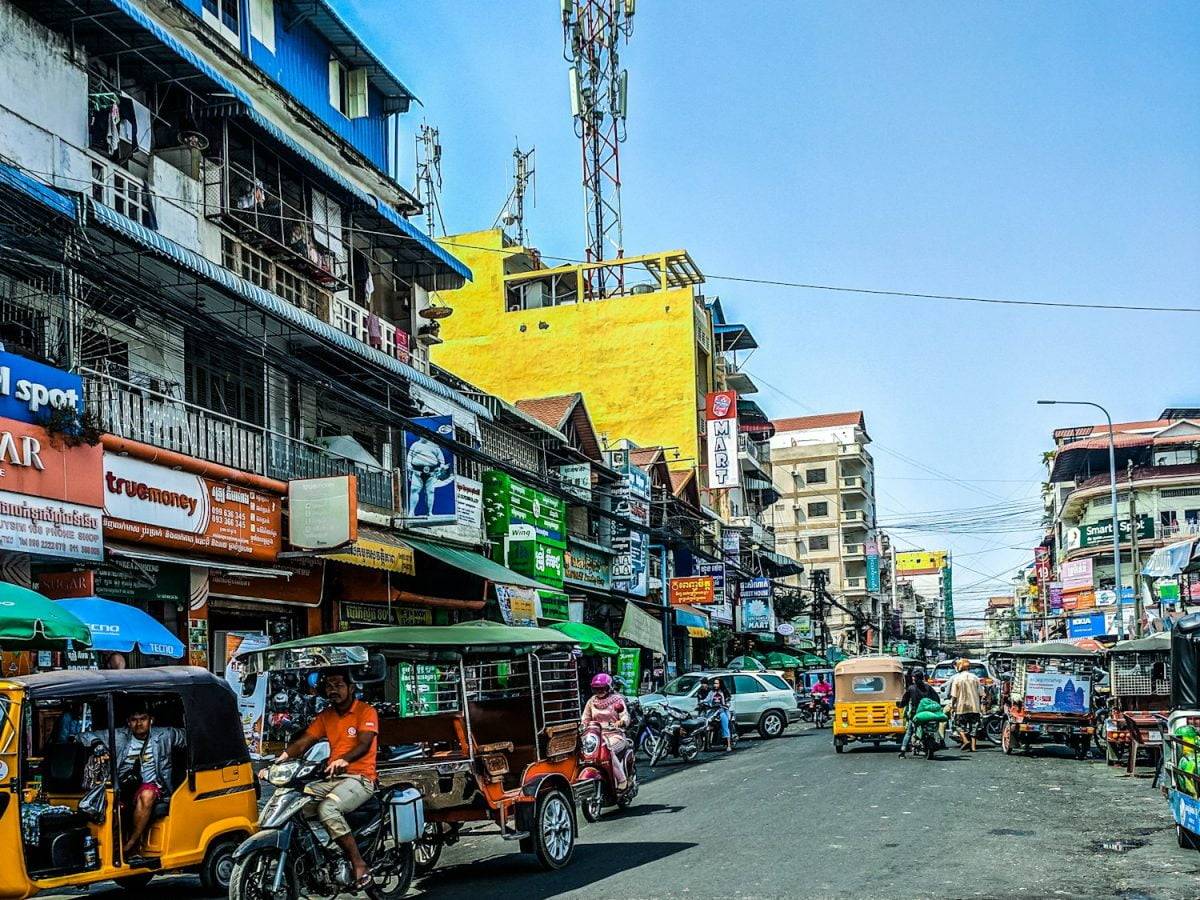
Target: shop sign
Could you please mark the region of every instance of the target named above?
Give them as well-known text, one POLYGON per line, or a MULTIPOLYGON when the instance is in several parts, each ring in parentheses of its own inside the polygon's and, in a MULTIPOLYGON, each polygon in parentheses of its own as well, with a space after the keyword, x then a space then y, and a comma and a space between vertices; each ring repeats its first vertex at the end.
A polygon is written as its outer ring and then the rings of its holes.
POLYGON ((540 599, 537 590, 497 584, 495 588, 498 604, 504 621, 507 625, 536 627, 540 611, 540 599))
POLYGON ((1024 700, 1025 708, 1031 712, 1070 713, 1083 714, 1090 709, 1090 686, 1087 677, 1061 673, 1027 673, 1024 700))
POLYGON ((811 640, 813 635, 812 623, 812 619, 811 615, 801 615, 790 620, 793 627, 792 637, 797 641, 804 640, 811 640))
POLYGON ((1101 612, 1088 615, 1069 617, 1067 624, 1067 632, 1068 638, 1098 637, 1105 634, 1106 620, 1105 614, 1101 612))
POLYGON ((619 636, 661 655, 665 655, 662 625, 659 620, 640 609, 632 602, 627 602, 624 617, 619 636))
POLYGON ((0 551, 99 562, 103 557, 101 509, 66 502, 0 491, 0 551))
POLYGON ((570 615, 569 598, 565 593, 549 590, 538 590, 541 610, 540 618, 547 621, 562 622, 568 621, 570 615))
POLYGON ((742 630, 748 632, 771 632, 773 616, 771 604, 771 585, 769 579, 760 577, 751 579, 743 584, 741 591, 742 630))
POLYGON ((484 517, 487 534, 495 536, 505 535, 512 524, 532 525, 541 540, 566 548, 565 503, 560 499, 528 486, 514 479, 506 473, 494 470, 484 472, 484 517))
POLYGON ((80 598, 98 595, 95 585, 95 575, 92 570, 59 572, 42 572, 34 570, 33 575, 33 588, 40 593, 52 599, 80 598))
POLYGON ((668 593, 669 601, 672 606, 681 605, 695 605, 700 606, 711 605, 714 601, 714 582, 711 576, 702 575, 672 578, 668 579, 668 593))
POLYGON ((736 564, 740 561, 741 545, 741 540, 742 536, 741 532, 733 529, 726 528, 722 530, 722 553, 726 562, 736 564))
MULTIPOLYGON (((615 555, 612 565, 612 588, 643 598, 648 592, 650 541, 647 531, 636 530, 618 522, 613 525, 613 548, 615 555)), ((615 490, 615 513, 631 522, 649 525, 651 479, 646 472, 627 462, 621 470, 621 478, 615 490)))
MULTIPOLYGON (((405 517, 408 524, 427 524, 454 523, 456 519, 455 460, 454 454, 450 449, 416 433, 404 432, 405 460, 405 517)), ((449 415, 414 418, 412 422, 453 441, 455 436, 453 418, 449 415)))
POLYGON ((402 663, 396 667, 399 683, 398 699, 399 715, 405 717, 434 714, 439 711, 438 699, 440 675, 437 665, 427 664, 402 663))
POLYGON ((880 588, 880 566, 878 542, 872 537, 867 540, 865 545, 866 561, 866 584, 868 592, 878 592, 880 588))
POLYGON ((55 409, 71 409, 82 415, 84 398, 82 380, 80 376, 8 352, 0 351, 0 418, 7 418, 27 423, 44 423, 55 409))
POLYGON ((902 576, 912 576, 926 574, 939 574, 946 564, 946 551, 922 551, 898 552, 895 557, 896 574, 902 576))
MULTIPOLYGON (((1066 529, 1066 549, 1071 550, 1113 544, 1112 521, 1111 518, 1095 523, 1066 529)), ((1139 540, 1152 540, 1155 536, 1155 522, 1149 515, 1138 515, 1137 536, 1139 540)), ((1118 519, 1120 532, 1119 539, 1122 544, 1132 542, 1132 531, 1129 519, 1118 519)))
POLYGON ((726 577, 726 567, 724 562, 706 562, 696 561, 695 566, 697 574, 713 577, 713 589, 714 599, 713 603, 705 608, 713 621, 723 623, 733 623, 733 602, 731 586, 726 577))
POLYGON ((608 555, 576 544, 571 543, 566 553, 564 563, 564 580, 569 583, 578 584, 607 591, 611 584, 611 562, 608 555))
POLYGON ((637 648, 620 648, 616 664, 616 673, 620 691, 627 696, 634 697, 638 696, 641 677, 641 650, 637 648))
POLYGON ((207 668, 209 664, 209 635, 208 622, 206 618, 188 618, 188 660, 190 665, 207 668))
POLYGON ((323 554, 324 558, 359 566, 409 575, 416 575, 415 555, 412 549, 392 541, 387 541, 361 533, 356 542, 344 551, 339 553, 323 554))
POLYGON ((1057 613, 1061 611, 1063 607, 1063 591, 1061 582, 1048 582, 1048 589, 1050 612, 1057 613))
POLYGON ((328 549, 342 546, 357 539, 357 478, 353 475, 292 480, 288 484, 289 542, 293 547, 304 549, 328 549))
POLYGON ((1180 596, 1180 586, 1178 582, 1163 581, 1158 584, 1158 596, 1160 601, 1172 604, 1178 603, 1180 596))
POLYGON ((107 536, 158 546, 224 556, 274 561, 281 548, 281 498, 250 488, 219 481, 126 456, 108 453, 104 454, 104 525, 107 536))
POLYGON ((572 494, 585 500, 591 500, 591 463, 579 463, 557 467, 557 472, 565 490, 572 494))
POLYGON ((555 587, 561 587, 563 583, 565 564, 565 551, 560 547, 546 543, 537 538, 530 539, 525 526, 516 525, 513 529, 522 529, 510 535, 507 542, 507 567, 540 582, 555 587))
POLYGON ((1077 591, 1083 589, 1089 589, 1093 587, 1093 559, 1083 559, 1063 562, 1059 568, 1060 581, 1065 592, 1077 591))
POLYGON ((111 559, 95 571, 95 593, 100 596, 122 602, 137 600, 170 603, 182 606, 189 604, 191 587, 191 569, 184 565, 143 560, 135 561, 116 557, 111 559))
POLYGON ((1095 605, 1098 607, 1111 607, 1117 605, 1117 598, 1115 590, 1109 589, 1102 589, 1095 592, 1095 605))
POLYGON ((343 630, 354 627, 373 626, 416 626, 433 624, 432 612, 429 608, 412 606, 378 603, 363 603, 342 601, 339 605, 339 616, 343 630))
POLYGON ((706 397, 706 418, 708 485, 709 490, 724 490, 737 487, 740 483, 740 468, 737 445, 738 434, 737 392, 733 391, 709 392, 706 397))
POLYGON ((227 632, 223 649, 225 677, 235 693, 244 736, 252 756, 261 756, 263 751, 263 733, 268 683, 270 679, 263 677, 257 679, 255 690, 248 696, 243 696, 242 683, 244 675, 243 664, 234 658, 240 653, 251 653, 265 648, 271 644, 266 634, 259 632, 227 632))
POLYGON ((291 604, 312 607, 319 606, 322 598, 324 579, 324 559, 299 557, 279 561, 275 567, 291 572, 290 577, 265 578, 251 577, 228 572, 212 571, 209 580, 209 593, 211 597, 220 597, 271 603, 291 604))
POLYGON ((483 529, 483 486, 481 482, 458 474, 455 478, 456 512, 456 519, 454 523, 438 525, 423 526, 409 523, 414 533, 425 534, 460 543, 478 546, 484 542, 483 529))

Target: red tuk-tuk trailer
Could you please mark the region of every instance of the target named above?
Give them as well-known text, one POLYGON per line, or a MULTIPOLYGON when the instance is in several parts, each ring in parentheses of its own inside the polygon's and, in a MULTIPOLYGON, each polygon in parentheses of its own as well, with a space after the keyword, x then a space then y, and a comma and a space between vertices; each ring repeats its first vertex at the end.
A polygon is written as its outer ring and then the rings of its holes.
MULTIPOLYGON (((1104 741, 1107 764, 1116 766, 1135 744, 1140 748, 1161 747, 1161 735, 1158 725, 1160 716, 1166 716, 1170 709, 1171 668, 1170 664, 1171 640, 1169 631, 1143 638, 1118 642, 1106 654, 1110 689, 1108 706, 1100 736, 1104 741)), ((1129 759, 1131 773, 1137 759, 1129 759)))
POLYGON ((1077 759, 1086 759, 1095 731, 1095 717, 1091 703, 1092 671, 1099 660, 1099 653, 1065 642, 1048 642, 1013 646, 1004 652, 1013 659, 1013 677, 1006 708, 1006 717, 1001 736, 1001 744, 1006 755, 1035 743, 1060 743, 1072 748, 1077 759))

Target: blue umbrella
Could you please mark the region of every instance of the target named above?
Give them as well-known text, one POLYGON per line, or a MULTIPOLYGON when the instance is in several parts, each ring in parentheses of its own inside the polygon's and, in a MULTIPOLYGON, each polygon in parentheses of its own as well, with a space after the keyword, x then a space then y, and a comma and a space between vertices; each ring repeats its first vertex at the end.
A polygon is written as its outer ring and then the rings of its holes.
POLYGON ((92 636, 92 651, 129 653, 135 646, 145 654, 178 658, 185 656, 186 648, 166 627, 141 610, 125 604, 95 596, 58 600, 58 604, 88 625, 92 636))

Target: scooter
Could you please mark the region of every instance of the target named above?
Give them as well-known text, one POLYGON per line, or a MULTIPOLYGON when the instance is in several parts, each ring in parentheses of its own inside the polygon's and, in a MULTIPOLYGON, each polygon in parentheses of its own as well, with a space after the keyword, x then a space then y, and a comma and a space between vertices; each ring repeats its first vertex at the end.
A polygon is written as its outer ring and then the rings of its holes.
POLYGON ((914 756, 923 756, 928 760, 932 760, 936 751, 945 749, 946 745, 941 735, 940 728, 940 723, 936 721, 915 725, 912 738, 912 751, 914 756))
MULTIPOLYGON (((582 812, 587 822, 596 822, 605 806, 615 805, 624 810, 632 803, 638 792, 638 782, 636 770, 636 748, 626 737, 626 745, 620 752, 627 779, 625 788, 617 790, 612 763, 612 751, 605 740, 605 731, 599 723, 592 723, 583 730, 580 742, 580 760, 583 765, 579 777, 581 781, 590 779, 599 781, 602 788, 582 804, 582 812)), ((607 729, 611 733, 621 729, 607 729)))
POLYGON ((667 705, 657 705, 647 709, 647 716, 657 727, 660 737, 655 741, 650 758, 650 766, 655 766, 669 754, 683 759, 688 762, 693 761, 704 748, 707 719, 686 713, 667 705))
MULTIPOLYGON (((724 747, 725 739, 721 732, 721 707, 708 703, 700 702, 697 715, 705 720, 706 724, 704 732, 704 750, 720 749, 724 747)), ((726 710, 728 717, 730 738, 729 739, 731 746, 736 749, 739 736, 732 710, 726 710)))

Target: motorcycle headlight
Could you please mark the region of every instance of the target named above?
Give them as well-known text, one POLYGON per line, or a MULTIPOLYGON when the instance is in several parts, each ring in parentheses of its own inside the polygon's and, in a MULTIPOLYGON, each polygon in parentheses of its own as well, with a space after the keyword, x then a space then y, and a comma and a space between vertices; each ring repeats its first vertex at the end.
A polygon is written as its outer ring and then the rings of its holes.
POLYGON ((594 754, 598 751, 600 744, 600 736, 594 732, 586 732, 581 739, 581 747, 584 754, 589 756, 594 754))
POLYGON ((268 780, 274 787, 283 787, 289 784, 295 777, 300 768, 300 761, 296 760, 289 760, 284 762, 272 765, 268 773, 268 780))

